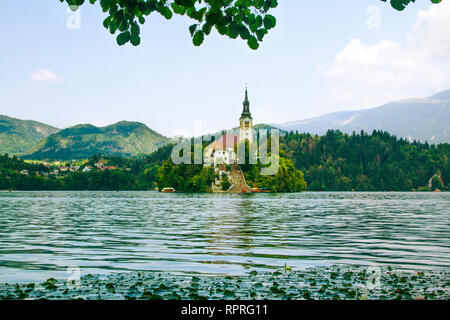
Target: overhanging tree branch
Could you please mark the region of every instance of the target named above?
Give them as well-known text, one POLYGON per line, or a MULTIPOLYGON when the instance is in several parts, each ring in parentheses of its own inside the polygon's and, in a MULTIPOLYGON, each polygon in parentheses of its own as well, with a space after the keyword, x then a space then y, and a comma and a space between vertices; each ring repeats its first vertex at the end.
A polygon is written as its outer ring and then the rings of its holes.
MULTIPOLYGON (((278 0, 87 0, 92 4, 100 3, 102 10, 108 15, 102 24, 113 34, 119 33, 116 38, 119 45, 123 45, 129 42, 136 47, 141 42, 140 25, 145 23, 147 17, 153 12, 157 12, 169 20, 176 14, 190 17, 195 22, 189 28, 194 46, 199 46, 203 43, 205 36, 209 35, 214 27, 219 34, 228 36, 233 39, 240 38, 246 41, 250 48, 256 50, 270 29, 276 27, 276 18, 269 13, 270 9, 277 8, 278 0)), ((402 10, 409 4, 416 0, 390 0, 392 7, 398 10, 402 10)), ((71 9, 75 11, 87 1, 84 0, 58 0, 62 3, 67 3, 71 9)), ((443 0, 430 0, 434 3, 438 3, 443 0)), ((380 0, 385 2, 388 0, 380 0)))

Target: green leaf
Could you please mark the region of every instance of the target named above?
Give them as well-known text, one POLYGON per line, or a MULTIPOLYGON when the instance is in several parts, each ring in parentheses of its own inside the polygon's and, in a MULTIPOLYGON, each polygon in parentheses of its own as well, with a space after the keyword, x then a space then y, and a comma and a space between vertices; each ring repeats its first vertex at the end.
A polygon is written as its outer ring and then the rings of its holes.
POLYGON ((110 23, 112 19, 111 15, 110 17, 109 15, 105 20, 104 18, 103 25, 105 28, 109 28, 110 23))
POLYGON ((235 39, 239 36, 239 32, 240 32, 238 23, 232 22, 229 26, 228 30, 228 34, 230 38, 235 39))
POLYGON ((225 25, 221 24, 216 24, 215 26, 217 30, 219 33, 219 34, 223 35, 227 34, 228 29, 227 28, 225 25))
POLYGON ((172 18, 173 14, 170 8, 165 6, 164 6, 160 9, 160 13, 167 19, 170 20, 172 18))
POLYGON ((270 8, 275 8, 279 5, 278 4, 277 0, 269 0, 269 4, 270 8))
POLYGON ((256 27, 259 28, 263 25, 263 18, 261 16, 257 16, 255 20, 256 27))
POLYGON ((273 16, 269 14, 267 14, 264 18, 264 24, 265 28, 269 30, 275 27, 276 25, 276 18, 273 16))
POLYGON ((240 28, 240 35, 242 39, 246 40, 250 38, 250 32, 243 24, 240 28))
POLYGON ((195 35, 194 34, 196 30, 198 25, 196 24, 194 24, 190 26, 189 29, 191 36, 191 37, 195 35))
POLYGON ((108 0, 100 0, 100 4, 102 8, 103 12, 107 12, 110 8, 110 1, 108 0))
POLYGON ((127 31, 120 33, 117 37, 117 44, 121 46, 125 44, 129 41, 131 36, 129 31, 127 31))
POLYGON ((176 3, 172 3, 171 5, 173 12, 177 14, 181 14, 181 9, 182 7, 176 3))
POLYGON ((129 25, 127 21, 123 20, 124 21, 120 21, 119 24, 119 31, 123 32, 128 30, 129 29, 129 25))
POLYGON ((130 38, 130 41, 133 46, 138 46, 140 44, 141 40, 140 36, 137 34, 132 34, 130 38))
POLYGON ((116 22, 115 20, 111 20, 109 26, 110 33, 113 34, 117 31, 118 27, 116 22))
POLYGON ((202 31, 207 35, 209 35, 211 31, 213 25, 208 23, 205 23, 202 28, 202 31))
POLYGON ((248 40, 248 44, 251 49, 256 50, 259 48, 259 44, 257 39, 253 36, 251 36, 248 40))
POLYGON ((175 3, 181 6, 188 7, 193 7, 195 3, 198 0, 175 0, 175 3))
POLYGON ((207 10, 205 6, 204 8, 202 8, 199 10, 198 10, 196 15, 199 21, 203 21, 206 11, 207 10))
POLYGON ((139 25, 135 24, 131 25, 131 30, 130 28, 131 34, 135 35, 139 35, 140 34, 140 30, 139 25))
POLYGON ((257 37, 259 41, 262 41, 264 37, 268 32, 267 29, 261 28, 262 29, 258 29, 256 32, 257 37))
POLYGON ((193 38, 193 43, 195 46, 199 46, 203 43, 204 39, 204 32, 201 30, 200 30, 196 32, 193 38))

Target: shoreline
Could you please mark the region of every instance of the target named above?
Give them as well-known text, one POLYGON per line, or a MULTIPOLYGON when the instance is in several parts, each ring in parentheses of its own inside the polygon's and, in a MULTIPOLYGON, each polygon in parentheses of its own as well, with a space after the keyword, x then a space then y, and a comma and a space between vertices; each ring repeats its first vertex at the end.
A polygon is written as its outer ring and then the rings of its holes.
POLYGON ((41 299, 58 300, 69 300, 73 299, 90 300, 231 300, 239 299, 248 300, 329 300, 446 300, 450 299, 450 270, 411 272, 396 270, 391 267, 345 266, 332 266, 330 267, 314 267, 301 271, 290 271, 289 267, 273 272, 262 272, 252 271, 244 276, 182 276, 169 273, 141 272, 120 273, 105 275, 85 275, 78 279, 66 280, 58 280, 51 278, 41 283, 16 284, 0 283, 0 300, 37 300, 41 299))
POLYGON ((126 193, 137 192, 146 192, 162 194, 186 194, 184 195, 193 194, 197 195, 202 194, 254 194, 291 194, 314 193, 344 193, 348 194, 357 193, 401 193, 430 194, 449 193, 450 190, 438 191, 440 192, 432 191, 372 191, 312 191, 290 192, 262 192, 240 193, 218 192, 203 192, 199 193, 189 192, 163 192, 152 190, 0 190, 0 193, 27 192, 122 192, 126 193))

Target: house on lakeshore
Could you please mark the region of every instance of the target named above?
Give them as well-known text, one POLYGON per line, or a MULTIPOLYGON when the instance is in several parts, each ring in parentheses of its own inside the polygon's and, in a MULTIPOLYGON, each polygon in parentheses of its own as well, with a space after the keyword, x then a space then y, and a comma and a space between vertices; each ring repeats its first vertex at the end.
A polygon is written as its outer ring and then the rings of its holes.
POLYGON ((71 166, 70 168, 70 172, 78 172, 78 171, 80 167, 81 166, 76 165, 75 166, 71 166))
POLYGON ((253 143, 253 119, 250 112, 250 103, 248 99, 248 92, 246 87, 245 94, 245 98, 243 104, 243 110, 239 122, 240 122, 239 135, 229 134, 223 134, 218 140, 213 142, 206 147, 204 151, 204 166, 213 166, 218 169, 222 164, 229 165, 236 163, 238 159, 235 149, 235 145, 246 140, 253 143))
POLYGON ((100 162, 95 163, 95 167, 99 169, 105 168, 104 167, 104 163, 102 161, 98 161, 100 162))

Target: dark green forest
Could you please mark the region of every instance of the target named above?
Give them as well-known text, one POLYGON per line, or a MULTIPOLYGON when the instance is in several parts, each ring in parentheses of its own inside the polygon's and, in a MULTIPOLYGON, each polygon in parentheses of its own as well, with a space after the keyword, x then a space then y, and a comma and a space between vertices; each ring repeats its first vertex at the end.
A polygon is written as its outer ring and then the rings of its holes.
POLYGON ((145 157, 135 158, 126 158, 97 155, 89 158, 88 162, 84 164, 80 167, 78 172, 72 172, 65 174, 61 174, 57 177, 49 175, 45 177, 45 173, 49 174, 54 168, 45 166, 41 164, 32 164, 24 162, 22 159, 6 155, 0 156, 0 190, 102 190, 149 190, 155 188, 154 184, 158 170, 164 161, 170 157, 172 146, 168 145, 159 149, 153 153, 145 157), (113 170, 103 170, 95 169, 95 163, 101 160, 109 165, 118 168, 113 170), (87 166, 94 167, 90 172, 82 172, 82 169, 87 166), (19 172, 24 169, 28 170, 29 174, 25 175, 19 172))
POLYGON ((158 172, 158 175, 156 181, 158 185, 161 189, 167 187, 173 187, 177 192, 194 193, 198 193, 211 192, 211 184, 213 183, 215 176, 213 168, 209 167, 204 168, 202 165, 190 164, 186 164, 174 165, 171 160, 166 160, 158 172))
MULTIPOLYGON (((308 134, 288 133, 281 141, 281 148, 285 153, 287 158, 293 159, 296 168, 304 173, 308 186, 309 191, 398 191, 425 190, 429 180, 435 174, 440 175, 445 184, 450 178, 450 144, 431 145, 415 141, 411 142, 397 137, 386 132, 375 131, 371 134, 364 133, 348 135, 337 131, 329 131, 323 136, 316 136, 308 134)), ((433 186, 442 190, 444 186, 438 185, 433 186)))
MULTIPOLYGON (((280 138, 280 171, 274 176, 262 176, 258 174, 258 166, 242 165, 243 170, 250 186, 270 189, 275 192, 290 192, 304 190, 303 176, 306 181, 306 190, 313 191, 421 191, 438 189, 444 191, 450 178, 450 144, 433 145, 416 141, 410 142, 385 132, 375 131, 371 134, 363 132, 349 135, 336 131, 328 131, 326 135, 322 136, 291 132, 280 138), (429 184, 431 178, 431 189, 429 184)), ((57 177, 50 174, 54 167, 28 163, 19 158, 6 155, 0 156, 0 190, 151 190, 157 187, 173 187, 180 192, 208 192, 215 177, 213 171, 198 165, 175 165, 169 160, 173 145, 168 145, 147 156, 126 158, 96 155, 87 160, 76 172, 60 173, 57 177), (114 169, 100 170, 94 165, 101 160, 114 169), (86 166, 92 167, 91 172, 81 172, 86 166), (25 169, 29 174, 21 173, 25 169)))

